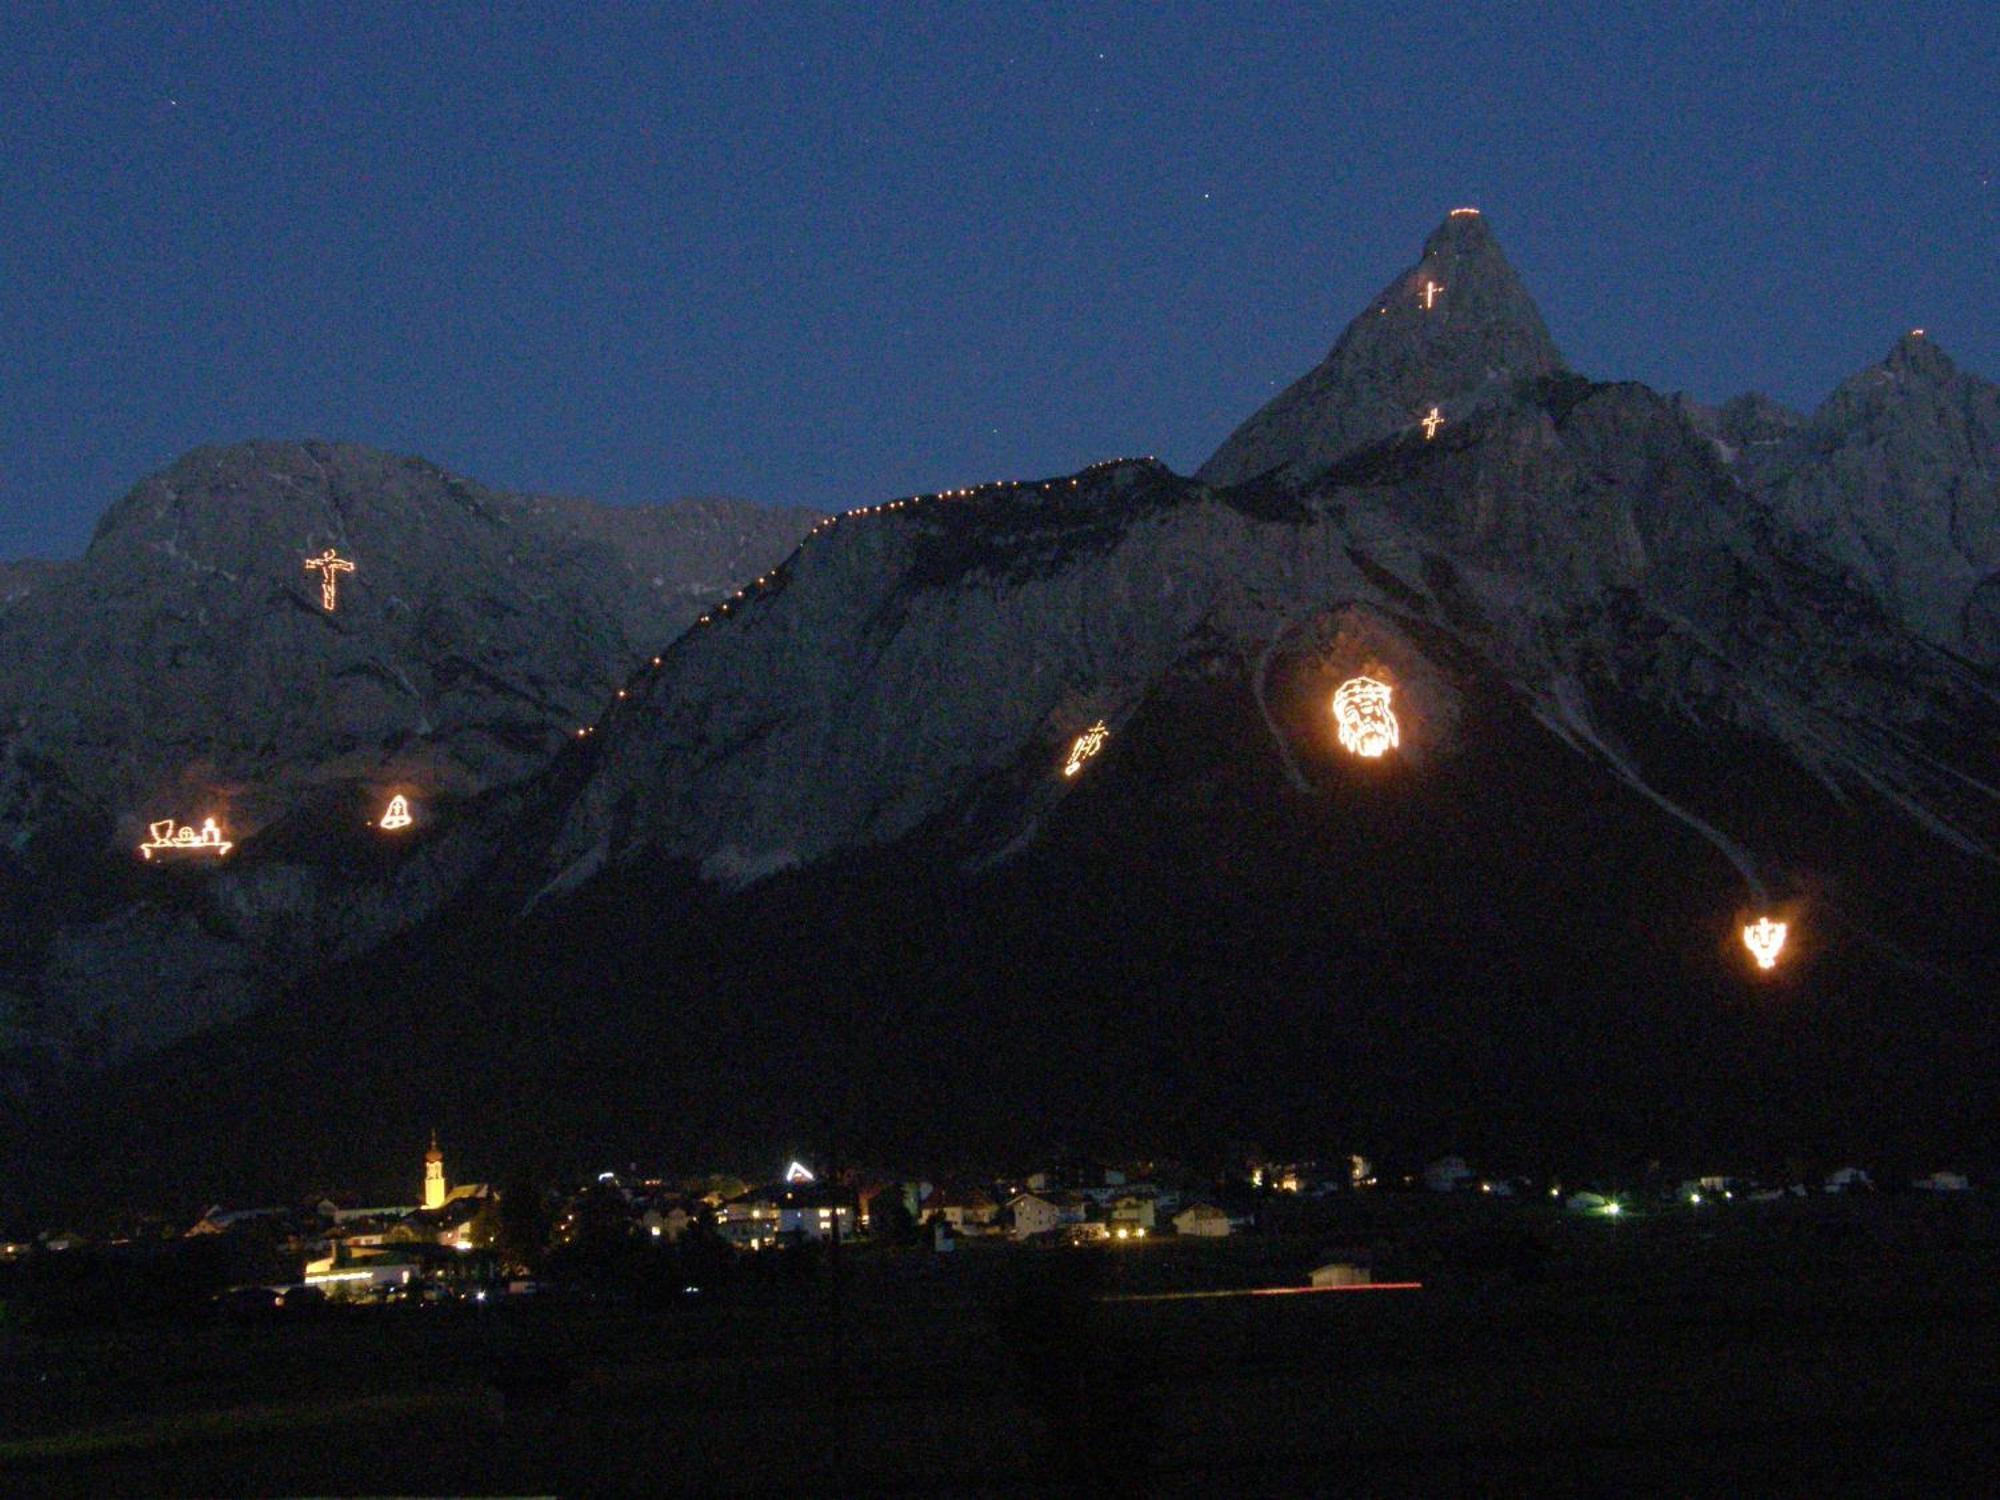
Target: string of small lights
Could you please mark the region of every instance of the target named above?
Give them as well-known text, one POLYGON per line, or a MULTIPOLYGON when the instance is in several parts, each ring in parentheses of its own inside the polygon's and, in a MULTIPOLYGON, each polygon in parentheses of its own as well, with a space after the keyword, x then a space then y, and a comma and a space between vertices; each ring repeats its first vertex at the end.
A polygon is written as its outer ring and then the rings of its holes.
MULTIPOLYGON (((1039 481, 1002 480, 917 494, 825 515, 800 540, 794 559, 815 541, 843 524, 943 503, 1028 492, 1044 495, 1078 489, 1084 481, 1126 466, 1158 464, 1154 455, 1100 459, 1069 477, 1039 481)), ((1344 683, 1333 701, 1341 745, 1358 756, 1376 759, 1399 744, 1398 722, 1388 706, 1391 688, 1364 676, 1344 683)), ((152 824, 140 852, 148 861, 158 854, 208 853, 220 858, 233 847, 211 817, 199 831, 166 820, 152 824)), ((738 606, 768 594, 788 574, 793 558, 737 589, 701 615, 674 644, 688 640, 698 631, 732 617, 738 606)), ((1788 924, 1764 916, 1740 929, 1742 940, 1761 970, 1773 969, 1785 944, 1788 924)), ((323 609, 331 613, 337 606, 337 575, 355 572, 355 564, 328 548, 321 556, 304 560, 305 569, 320 573, 323 609)), ((1103 748, 1110 735, 1102 718, 1074 740, 1061 776, 1072 779, 1103 748)), ((617 688, 601 719, 607 721, 644 686, 645 678, 663 671, 664 655, 654 655, 617 688)), ((408 802, 400 793, 393 800, 378 826, 393 830, 411 825, 408 802)), ((1423 311, 1434 311, 1446 286, 1431 278, 1416 284, 1423 311)), ((1418 423, 1428 443, 1445 423, 1439 405, 1433 405, 1418 423)), ((588 745, 597 739, 601 724, 589 723, 575 729, 574 740, 588 745)), ((1452 209, 1451 218, 1478 216, 1478 208, 1452 209)))

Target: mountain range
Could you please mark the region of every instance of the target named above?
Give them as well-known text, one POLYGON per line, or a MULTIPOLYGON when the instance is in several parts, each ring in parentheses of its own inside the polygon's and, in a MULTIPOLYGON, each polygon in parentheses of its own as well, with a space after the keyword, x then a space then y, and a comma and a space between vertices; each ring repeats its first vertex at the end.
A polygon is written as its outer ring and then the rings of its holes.
POLYGON ((2000 393, 1913 331, 1806 417, 1751 395, 1717 408, 1571 372, 1481 213, 1455 210, 1305 374, 1185 478, 1148 459, 751 525, 746 512, 611 509, 494 495, 419 462, 303 443, 196 453, 113 507, 81 563, 0 587, 4 760, 4 882, 16 1040, 11 1098, 23 1195, 285 1191, 366 1177, 434 1123, 491 1164, 791 1149, 1017 1160, 1055 1149, 1468 1151, 1541 1163, 1972 1151, 1991 1141, 2000 832, 2000 393), (221 816, 241 847, 150 869, 131 849, 153 816, 221 816), (1364 757, 1341 744, 1335 690, 1365 678, 1396 717, 1394 746, 1364 757), (300 561, 329 546, 357 563, 332 611, 300 561), (1787 923, 1781 962, 1759 969, 1740 934, 1758 916, 1787 923), (386 838, 369 814, 396 791, 422 810, 410 837, 386 838))

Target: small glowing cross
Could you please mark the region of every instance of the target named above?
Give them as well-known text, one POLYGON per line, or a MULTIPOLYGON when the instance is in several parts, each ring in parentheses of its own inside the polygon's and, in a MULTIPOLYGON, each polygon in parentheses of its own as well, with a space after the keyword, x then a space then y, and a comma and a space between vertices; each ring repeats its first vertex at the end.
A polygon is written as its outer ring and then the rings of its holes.
POLYGON ((332 548, 327 548, 320 557, 304 559, 304 568, 309 571, 320 571, 322 579, 322 605, 327 612, 334 612, 337 602, 337 574, 344 572, 350 573, 356 570, 352 561, 340 558, 332 548))
POLYGON ((1747 925, 1742 930, 1742 937, 1746 946, 1755 957, 1760 968, 1769 969, 1774 967, 1787 939, 1788 923, 1770 921, 1769 917, 1760 917, 1756 923, 1747 925))
POLYGON ((393 831, 410 826, 413 821, 406 797, 398 793, 390 801, 379 822, 379 827, 384 830, 393 831))
POLYGON ((1426 441, 1433 439, 1438 428, 1445 424, 1437 406, 1433 406, 1427 416, 1423 418, 1420 424, 1424 429, 1426 441))
POLYGON ((1431 280, 1425 280, 1423 295, 1423 306, 1427 311, 1434 307, 1437 294, 1445 289, 1443 285, 1431 280))
POLYGON ((1063 773, 1067 777, 1073 777, 1081 768, 1084 762, 1098 754, 1109 735, 1104 720, 1100 720, 1075 740, 1063 773))

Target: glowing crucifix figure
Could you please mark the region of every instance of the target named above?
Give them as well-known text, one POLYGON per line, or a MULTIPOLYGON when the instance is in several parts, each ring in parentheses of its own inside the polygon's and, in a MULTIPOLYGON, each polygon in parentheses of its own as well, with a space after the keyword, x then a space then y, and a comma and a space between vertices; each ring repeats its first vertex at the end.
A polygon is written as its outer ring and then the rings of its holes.
POLYGON ((1424 430, 1426 441, 1433 439, 1437 430, 1445 423, 1439 408, 1434 405, 1420 423, 1424 430))
POLYGON ((234 845, 224 839, 215 818, 207 818, 198 832, 190 826, 177 827, 171 818, 149 824, 150 839, 139 846, 142 857, 150 861, 156 852, 164 854, 195 853, 212 853, 219 858, 226 855, 234 845))
POLYGON ((1774 922, 1768 917, 1760 917, 1755 923, 1746 925, 1742 930, 1742 939, 1755 958, 1760 969, 1772 969, 1775 965, 1787 939, 1788 923, 1774 922))
POLYGON ((322 605, 327 612, 334 612, 337 604, 337 575, 355 571, 355 563, 339 557, 332 548, 328 548, 317 558, 304 559, 304 568, 309 571, 320 571, 322 580, 322 605))
POLYGON ((1340 744, 1349 751, 1364 758, 1377 758, 1400 744, 1399 722, 1390 707, 1392 691, 1389 685, 1363 675, 1344 682, 1335 693, 1332 708, 1337 724, 1340 744))
POLYGON ((1438 295, 1445 289, 1443 285, 1432 280, 1426 280, 1423 289, 1423 305, 1426 311, 1433 309, 1438 295))
POLYGON ((1098 754, 1109 736, 1104 720, 1100 720, 1075 740, 1063 773, 1067 777, 1074 777, 1086 761, 1098 754))
POLYGON ((400 794, 393 796, 377 825, 383 830, 394 831, 410 826, 413 820, 406 797, 400 794))

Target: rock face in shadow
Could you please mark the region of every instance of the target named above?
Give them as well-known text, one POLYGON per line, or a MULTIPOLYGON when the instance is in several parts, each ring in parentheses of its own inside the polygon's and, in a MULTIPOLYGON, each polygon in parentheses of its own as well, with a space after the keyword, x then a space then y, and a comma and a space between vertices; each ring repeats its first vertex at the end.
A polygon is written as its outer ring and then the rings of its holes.
MULTIPOLYGON (((547 856, 546 882, 566 891, 624 864, 683 860, 725 888, 926 829, 947 830, 973 865, 1021 848, 1077 781, 1059 774, 1074 738, 1102 720, 1115 747, 1122 725, 1166 674, 1208 653, 1255 665, 1311 637, 1325 694, 1354 674, 1390 682, 1405 713, 1404 759, 1451 754, 1457 696, 1431 662, 1440 640, 1528 705, 1556 744, 1585 754, 1720 850, 1758 900, 1782 882, 1783 854, 1757 848, 1714 809, 1737 796, 1719 785, 1685 803, 1663 788, 1681 776, 1604 727, 1623 713, 1661 714, 1758 741, 1833 789, 1882 797, 1943 841, 1991 856, 1997 808, 1970 750, 1994 715, 1988 685, 1930 649, 1739 479, 1681 405, 1640 387, 1559 375, 1513 386, 1444 434, 1397 433, 1301 480, 1273 476, 1218 490, 1146 463, 1112 464, 1074 476, 911 500, 821 525, 784 566, 669 649, 590 742, 590 772, 547 856)), ((1274 747, 1288 765, 1307 751, 1273 729, 1274 747)))
POLYGON ((738 572, 754 573, 788 551, 809 520, 723 500, 627 509, 496 492, 421 461, 338 444, 258 442, 198 451, 144 481, 106 513, 79 562, 0 576, 0 818, 0 889, 18 934, 4 976, 31 1035, 157 1042, 281 992, 294 972, 395 930, 453 881, 441 868, 387 882, 377 856, 351 881, 340 867, 396 794, 431 828, 454 808, 532 774, 612 697, 624 675, 679 631, 738 572), (196 826, 213 817, 237 847, 226 862, 185 854, 132 868, 153 821, 196 826), (332 551, 353 569, 335 573, 332 610, 309 560, 332 551))
POLYGON ((1774 446, 1751 470, 1751 481, 1781 516, 1808 536, 1918 635, 1990 666, 2000 662, 2000 479, 2000 387, 1959 370, 1932 339, 1915 332, 1900 340, 1883 361, 1846 380, 1800 430, 1774 446))
POLYGON ((66 566, 61 563, 37 559, 24 559, 13 561, 0 561, 0 611, 5 611, 60 576, 66 566))
POLYGON ((1196 478, 1213 485, 1232 485, 1277 468, 1300 476, 1391 434, 1414 432, 1434 408, 1445 425, 1460 422, 1515 380, 1551 375, 1564 366, 1534 303, 1477 210, 1455 210, 1427 240, 1417 263, 1396 276, 1345 330, 1324 361, 1247 419, 1197 472, 1196 478))
MULTIPOLYGON (((577 523, 542 530, 492 496, 434 492, 436 534, 500 583, 464 580, 446 638, 491 641, 488 677, 437 679, 434 657, 393 658, 445 726, 438 765, 484 789, 404 846, 364 829, 366 778, 324 786, 277 752, 231 812, 286 778, 331 810, 264 824, 235 868, 193 889, 143 873, 154 909, 204 935, 219 919, 342 961, 294 997, 117 1073, 72 1142, 159 1181, 199 1175, 160 1123, 181 1120, 189 1071, 270 1079, 189 1134, 261 1131, 354 1164, 446 1109, 496 1157, 630 1156, 809 1137, 840 1110, 884 1150, 993 1150, 1128 1123, 1141 1150, 1269 1129, 1314 1155, 1337 1129, 1375 1129, 1434 1155, 1484 1132, 1496 1141, 1755 1142, 1785 1124, 1846 1144, 1858 1088, 1909 1130, 1974 1119, 1991 1064, 1999 802, 1987 762, 2000 730, 1994 675, 1917 627, 1901 582, 1862 573, 1807 504, 1836 505, 1806 481, 1874 417, 1799 419, 1755 400, 1709 412, 1638 386, 1568 373, 1481 222, 1454 215, 1328 357, 1191 480, 1148 461, 866 506, 833 517, 603 689, 587 736, 495 734, 571 697, 593 649, 631 645, 628 593, 574 594, 546 580, 642 576, 577 523), (1379 760, 1340 747, 1335 691, 1362 675, 1389 689, 1400 737, 1379 760), (1761 913, 1792 923, 1791 966, 1763 980, 1742 951, 1741 924, 1761 913), (295 872, 373 863, 369 897, 321 902, 295 872), (547 547, 541 593, 519 558, 527 536, 547 547), (1069 773, 1079 738, 1103 725, 1101 749, 1069 773), (414 913, 448 917, 386 944, 414 913)), ((1978 391, 1895 407, 1879 448, 1935 447, 1949 518, 1978 516, 1978 391)), ((121 744, 98 772, 49 741, 19 745, 16 805, 81 808, 90 849, 127 839, 97 787, 139 777, 121 744)), ((348 644, 310 594, 239 607, 245 632, 280 629, 336 692, 402 620, 348 644)), ((280 531, 258 554, 349 543, 364 571, 377 551, 334 505, 320 532, 280 531)), ((181 534, 142 506, 147 566, 183 566, 181 534)), ((365 727, 371 700, 328 699, 365 727)))

